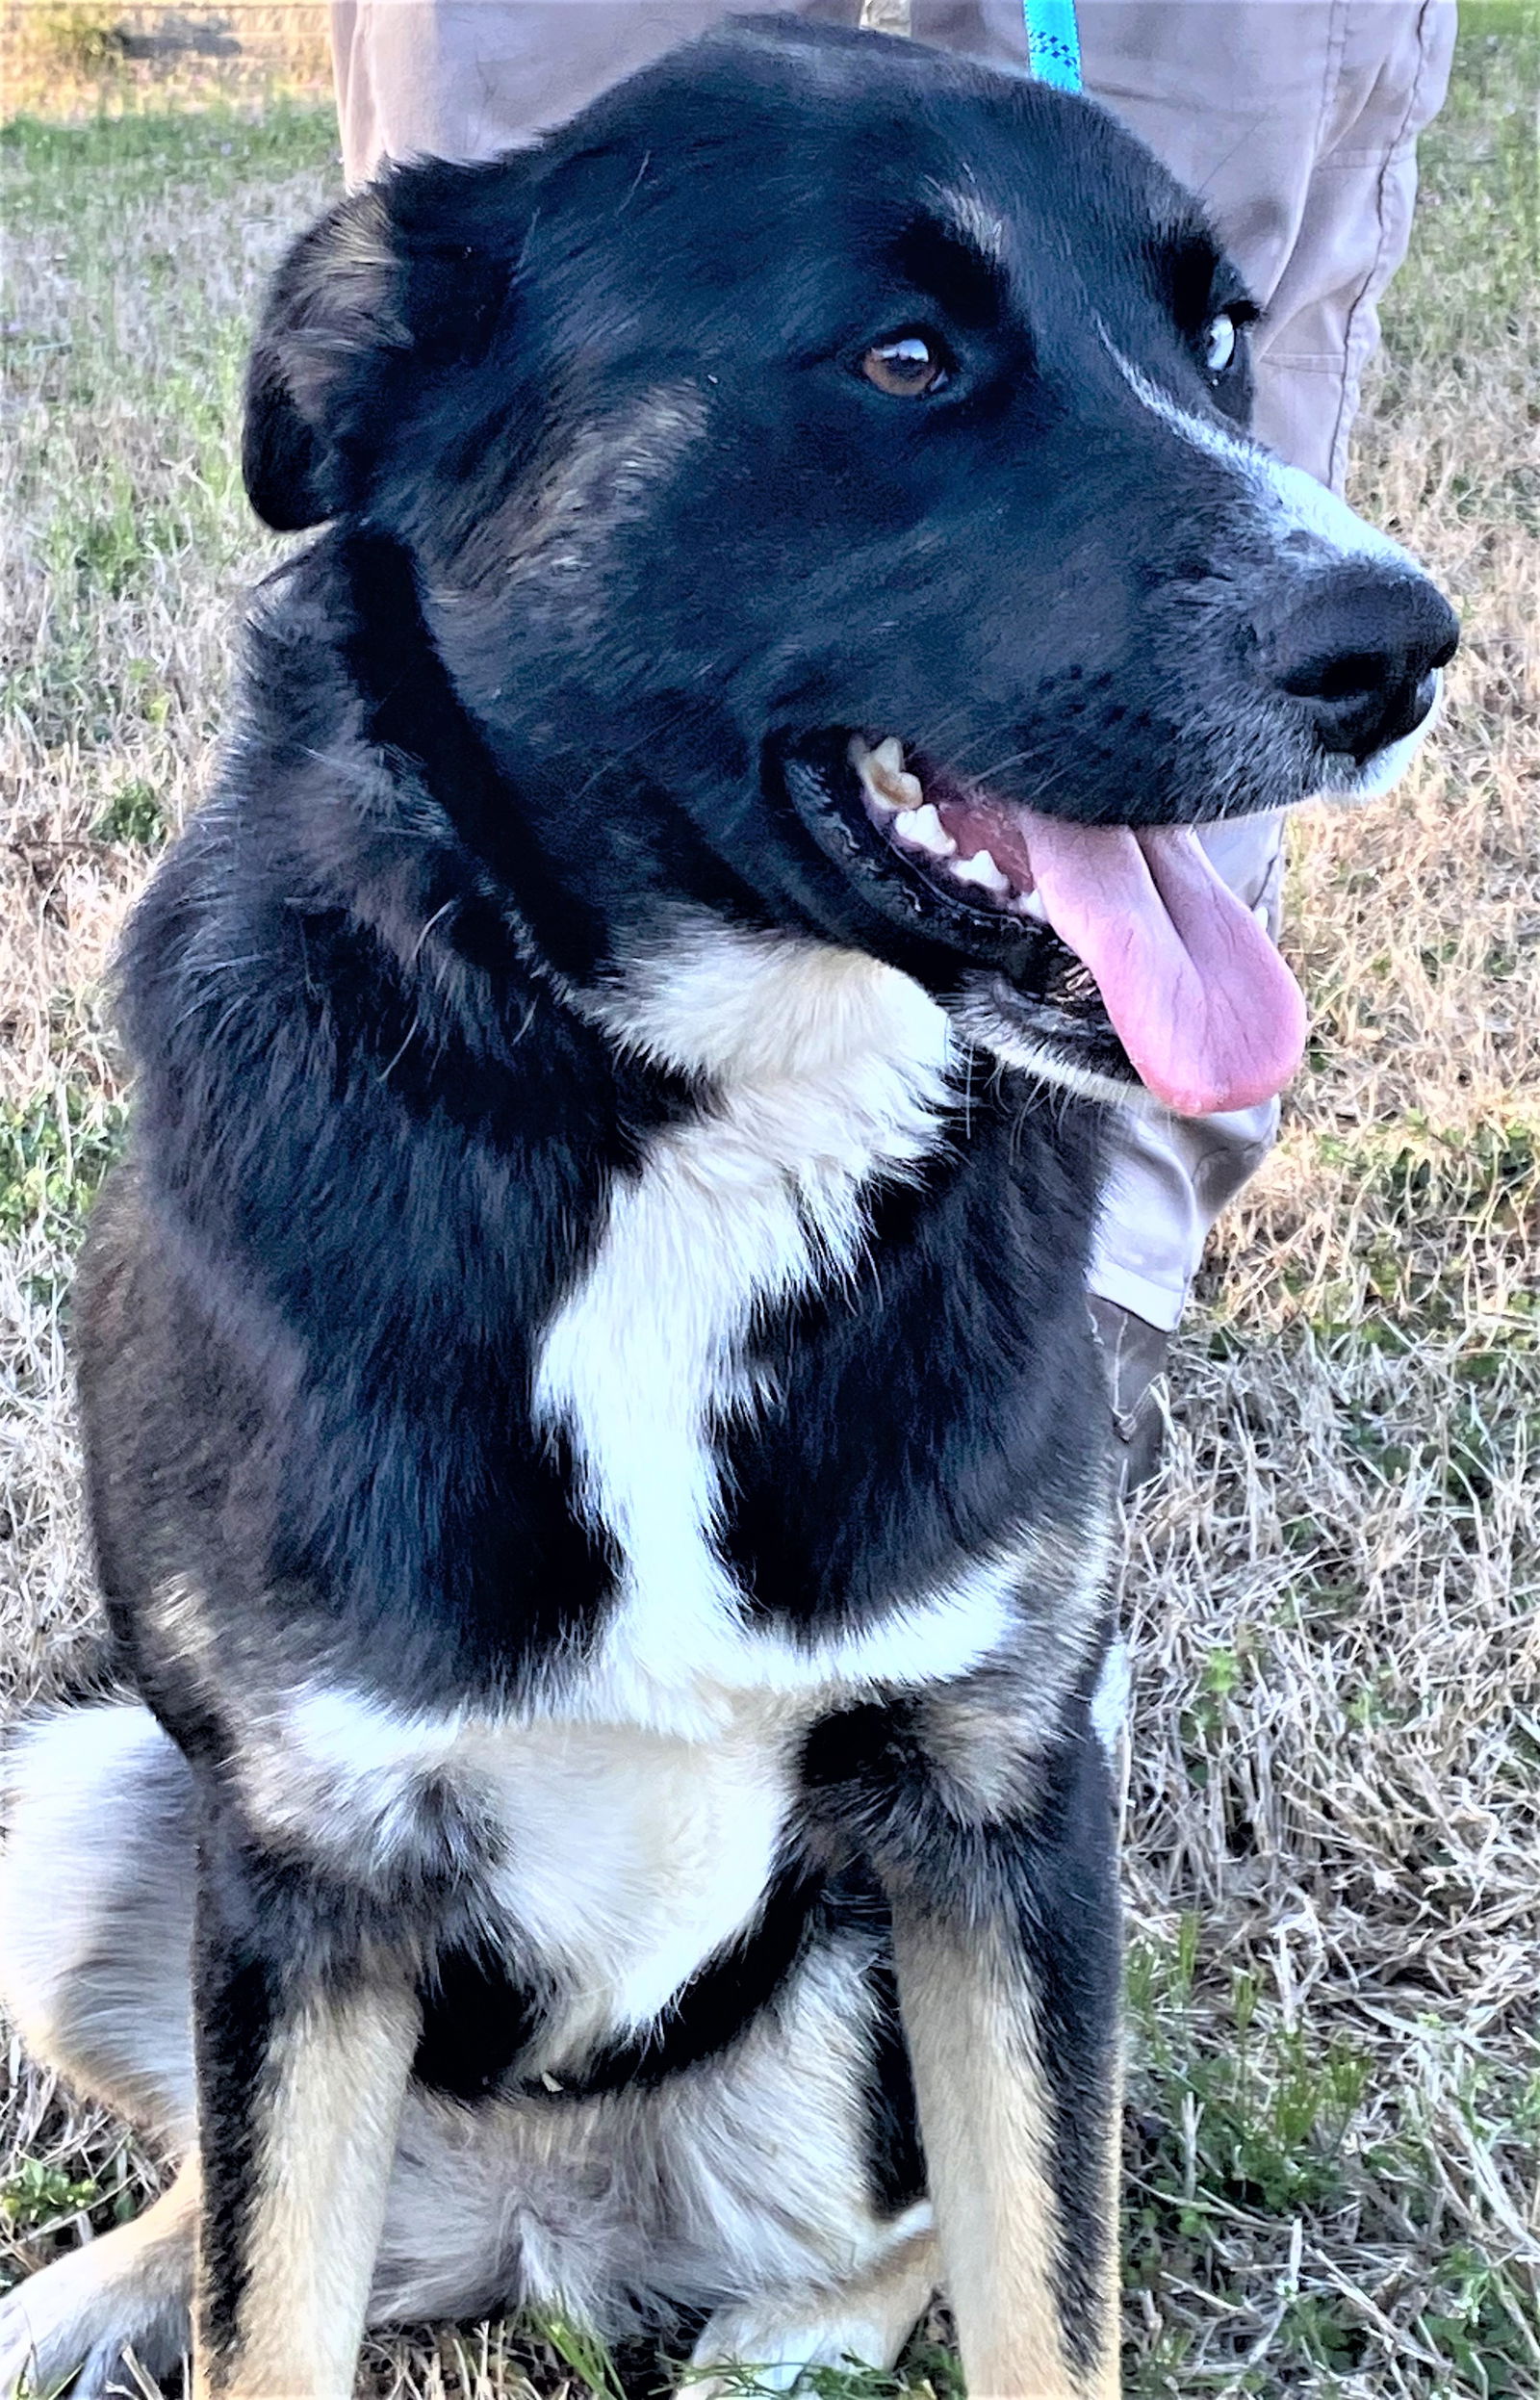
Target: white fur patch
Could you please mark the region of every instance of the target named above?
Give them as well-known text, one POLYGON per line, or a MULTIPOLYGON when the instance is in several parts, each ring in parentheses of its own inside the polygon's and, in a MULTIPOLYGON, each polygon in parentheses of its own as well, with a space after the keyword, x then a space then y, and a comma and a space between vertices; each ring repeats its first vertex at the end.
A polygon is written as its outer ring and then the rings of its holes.
POLYGON ((1184 408, 1118 349, 1103 329, 1103 342, 1130 389, 1149 412, 1159 418, 1191 446, 1230 465, 1270 511, 1345 555, 1368 555, 1417 573, 1416 562, 1395 540, 1358 516, 1341 498, 1303 470, 1286 464, 1259 443, 1212 418, 1196 415, 1184 408))
POLYGON ((880 2370, 891 2369, 940 2282, 940 2259, 929 2231, 929 2205, 909 2213, 890 2229, 891 2254, 848 2285, 802 2295, 783 2295, 718 2311, 704 2330, 692 2357, 692 2370, 725 2369, 719 2374, 691 2372, 687 2387, 696 2400, 732 2400, 749 2379, 757 2392, 782 2392, 796 2389, 808 2369, 846 2367, 851 2360, 880 2370), (919 2230, 904 2232, 917 2217, 925 2221, 919 2230))
POLYGON ((334 1688, 307 1691, 249 1742, 235 1768, 247 1805, 264 1831, 379 1871, 448 1839, 476 1837, 465 1888, 478 1892, 490 1929, 555 1977, 558 2006, 545 2040, 522 2064, 526 2076, 560 2066, 597 2042, 649 2025, 706 1957, 751 1923, 773 1877, 792 1784, 792 1726, 779 1708, 746 1708, 707 1744, 639 1726, 495 1716, 467 1709, 413 1715, 358 1691, 334 1688), (431 1787, 453 1801, 452 1813, 425 1806, 431 1787))
POLYGON ((1126 1738, 1132 1696, 1132 1680, 1129 1649, 1126 1640, 1117 1638, 1109 1646, 1091 1699, 1091 1719, 1093 1731, 1110 1762, 1117 1763, 1126 1738))
POLYGON ((186 2140, 194 2117, 186 1966, 192 1930, 194 1854, 192 1828, 182 1821, 185 1769, 168 1738, 145 1708, 106 1703, 71 1708, 7 1732, 0 1855, 0 1999, 26 2039, 91 2092, 107 2091, 167 2138, 186 2140))
POLYGON ((840 2286, 881 2268, 899 2239, 922 2234, 930 2214, 923 2206, 889 2224, 874 2216, 869 2193, 863 2091, 872 2000, 862 1951, 813 1948, 779 2000, 708 2072, 587 2101, 504 2100, 470 2110, 422 2090, 409 2094, 372 2318, 477 2314, 511 2299, 620 2332, 628 2328, 621 2294, 665 2293, 675 2302, 719 2304, 725 2292, 804 2295, 819 2289, 836 2309, 840 2286))
POLYGON ((357 1690, 316 1689, 244 1729, 235 1773, 262 1826, 383 1868, 427 1845, 461 1840, 490 1920, 557 1978, 552 2026, 524 2070, 556 2074, 598 2041, 649 2024, 704 1960, 752 1923, 774 1873, 794 1781, 796 1742, 814 1716, 861 1690, 951 1679, 975 1665, 1006 1637, 1039 1544, 1022 1537, 970 1562, 946 1588, 901 1595, 868 1629, 807 1642, 753 1625, 715 1541, 721 1510, 712 1431, 765 1399, 742 1356, 752 1316, 859 1271, 877 1181, 911 1174, 941 1139, 951 1042, 944 1014, 913 982, 880 964, 817 943, 733 933, 692 919, 665 954, 633 964, 620 995, 599 1004, 611 1029, 655 1059, 711 1080, 701 1115, 656 1135, 638 1174, 617 1184, 594 1262, 549 1327, 534 1382, 539 1418, 570 1437, 584 1506, 620 1553, 620 1594, 607 1636, 587 1665, 557 1662, 519 1713, 398 1711, 357 1690))
POLYGON ((972 1566, 954 1587, 906 1599, 867 1632, 810 1645, 746 1624, 742 1595, 715 1547, 722 1502, 711 1446, 713 1429, 769 1399, 743 1362, 743 1345, 757 1309, 783 1307, 860 1270, 872 1194, 883 1179, 907 1177, 940 1143, 951 1041, 943 1011, 910 978, 861 955, 804 940, 743 934, 692 918, 665 951, 634 964, 603 1012, 608 1031, 656 1061, 710 1077, 717 1091, 699 1118, 655 1136, 640 1174, 614 1189, 605 1232, 590 1271, 552 1323, 535 1378, 538 1414, 571 1438, 589 1516, 610 1535, 623 1559, 620 1604, 598 1659, 575 1690, 567 1679, 550 1706, 708 1739, 746 1691, 809 1694, 867 1684, 933 1680, 965 1671, 1004 1636, 1019 1564, 1007 1554, 972 1566))

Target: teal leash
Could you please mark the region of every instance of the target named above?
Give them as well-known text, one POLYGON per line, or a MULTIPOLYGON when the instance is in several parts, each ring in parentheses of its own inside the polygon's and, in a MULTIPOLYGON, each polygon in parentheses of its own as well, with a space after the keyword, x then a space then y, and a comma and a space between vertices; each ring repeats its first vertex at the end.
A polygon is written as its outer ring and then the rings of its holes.
POLYGON ((1074 0, 1023 0, 1030 69, 1034 78, 1065 90, 1078 91, 1082 89, 1081 53, 1074 0))

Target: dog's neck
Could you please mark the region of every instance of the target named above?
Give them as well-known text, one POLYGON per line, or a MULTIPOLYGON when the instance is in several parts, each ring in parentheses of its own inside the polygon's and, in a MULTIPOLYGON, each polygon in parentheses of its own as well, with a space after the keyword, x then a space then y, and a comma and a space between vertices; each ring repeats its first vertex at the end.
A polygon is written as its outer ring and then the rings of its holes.
POLYGON ((531 832, 527 794, 502 767, 449 675, 424 614, 412 561, 398 542, 366 529, 335 536, 335 563, 354 603, 346 663, 366 705, 362 732, 372 747, 405 761, 452 837, 503 894, 531 938, 525 956, 560 998, 642 1065, 727 1090, 820 1094, 829 1101, 831 1126, 848 1109, 854 1127, 938 1097, 958 1048, 944 1011, 912 978, 857 949, 749 920, 729 894, 725 908, 670 901, 619 926, 545 854, 531 832))
POLYGON ((394 536, 366 525, 339 526, 315 554, 350 628, 344 644, 348 682, 364 702, 360 731, 371 746, 406 764, 421 793, 437 807, 459 847, 513 902, 547 961, 571 982, 586 986, 684 891, 698 904, 760 930, 772 929, 762 905, 698 834, 673 795, 676 782, 706 777, 715 787, 732 771, 720 711, 680 738, 678 705, 658 704, 664 721, 654 743, 643 742, 638 701, 606 748, 595 734, 593 703, 581 689, 549 694, 543 671, 539 710, 521 713, 505 684, 531 680, 487 666, 470 626, 427 596, 410 552, 394 536), (451 666, 445 642, 457 632, 469 656, 451 666))
POLYGON ((825 1083, 847 1070, 866 1073, 884 1060, 942 1078, 951 1061, 952 1042, 946 1016, 937 1002, 908 976, 860 952, 796 935, 756 933, 725 924, 703 910, 680 909, 657 939, 623 957, 588 1007, 618 1043, 659 1065, 731 1088, 825 1083))

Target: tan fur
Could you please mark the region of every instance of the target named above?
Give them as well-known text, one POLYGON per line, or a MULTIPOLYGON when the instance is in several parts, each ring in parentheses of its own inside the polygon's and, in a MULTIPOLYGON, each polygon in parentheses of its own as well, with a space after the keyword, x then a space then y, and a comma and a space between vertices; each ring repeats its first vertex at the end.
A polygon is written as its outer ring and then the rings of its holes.
POLYGON ((377 346, 391 348, 406 342, 405 329, 389 306, 397 267, 385 202, 377 190, 369 187, 342 202, 331 214, 304 263, 291 336, 283 353, 295 400, 304 415, 319 417, 341 367, 351 356, 377 346))
POLYGON ((485 586, 500 591, 516 586, 534 604, 543 602, 596 616, 603 595, 590 585, 614 533, 638 516, 652 489, 668 476, 708 428, 703 395, 687 383, 658 385, 609 417, 564 428, 544 461, 507 503, 494 510, 457 545, 451 576, 434 578, 427 594, 431 608, 453 610, 485 586))
MULTIPOLYGON (((1108 2279, 1100 2365, 1087 2376, 1066 2353, 1051 2270, 1062 2229, 1049 2171, 1052 2136, 1048 2097, 1023 1970, 1002 1958, 991 1936, 981 1932, 966 1946, 913 1912, 896 1905, 894 1930, 901 2007, 911 2054, 932 2197, 970 2400, 1116 2400, 1118 2378, 1115 2280, 1108 2279)), ((1116 2159, 1108 2162, 1109 2224, 1115 2224, 1116 2159)))
POLYGON ((372 1989, 341 2000, 314 2003, 281 2034, 270 2056, 270 2090, 256 2144, 256 2185, 248 2234, 249 2272, 242 2303, 240 2335, 233 2357, 213 2361, 196 2346, 193 2400, 349 2400, 381 2228, 401 2104, 418 2030, 418 2010, 407 1991, 372 1989))

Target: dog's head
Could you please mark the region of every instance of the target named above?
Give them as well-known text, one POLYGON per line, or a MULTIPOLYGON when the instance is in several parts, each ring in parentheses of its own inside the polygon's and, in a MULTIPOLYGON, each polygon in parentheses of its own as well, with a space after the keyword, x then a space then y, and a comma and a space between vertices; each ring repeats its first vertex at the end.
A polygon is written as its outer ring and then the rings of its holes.
POLYGON ((1278 1087, 1296 1061, 1302 1024, 1294 984, 1186 829, 1214 818, 1386 787, 1428 723, 1457 629, 1446 604, 1399 550, 1247 440, 1249 299, 1197 205, 1097 106, 908 44, 762 23, 716 35, 631 79, 536 148, 483 168, 413 167, 346 201, 302 241, 280 274, 251 372, 245 470, 258 510, 286 529, 335 517, 406 562, 409 605, 508 790, 498 862, 517 886, 521 851, 593 927, 596 970, 658 938, 679 903, 864 949, 912 973, 1000 1052, 1097 1089, 1136 1080, 1186 1110, 1243 1105, 1278 1087))

